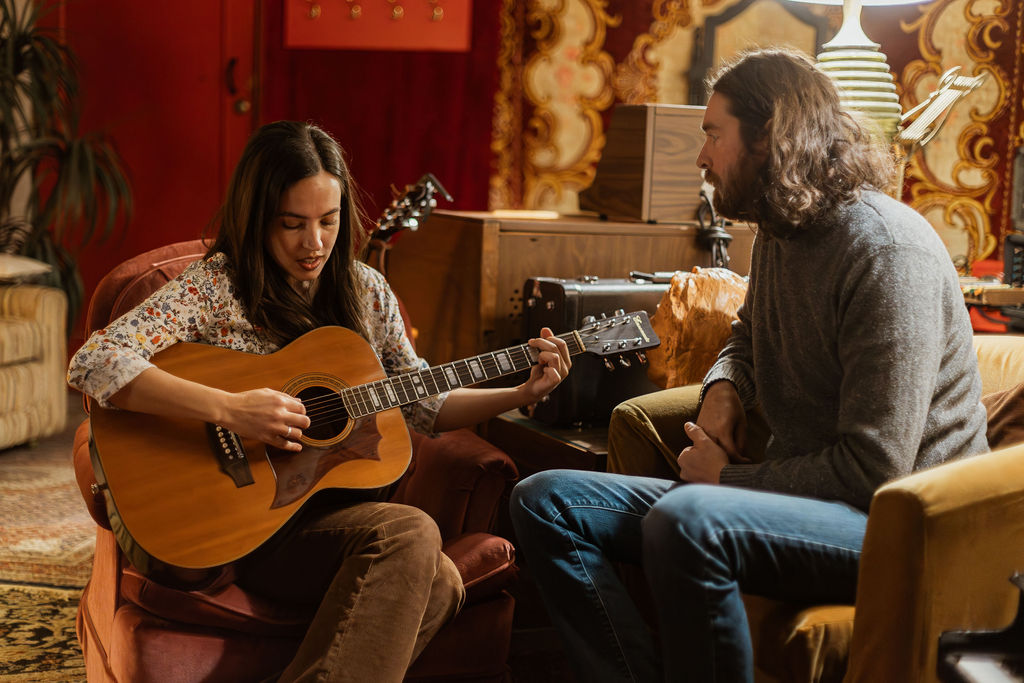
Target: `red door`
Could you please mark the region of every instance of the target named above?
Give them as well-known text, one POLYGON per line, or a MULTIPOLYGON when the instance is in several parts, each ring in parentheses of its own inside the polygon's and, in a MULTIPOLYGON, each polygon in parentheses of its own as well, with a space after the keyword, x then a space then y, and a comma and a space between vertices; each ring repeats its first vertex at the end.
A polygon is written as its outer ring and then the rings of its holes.
MULTIPOLYGON (((90 246, 79 255, 87 301, 96 283, 112 267, 131 256, 166 243, 198 237, 219 206, 230 173, 258 115, 255 96, 256 3, 249 0, 177 0, 172 3, 151 3, 123 0, 78 0, 64 4, 60 19, 69 43, 79 60, 84 131, 101 130, 116 144, 132 183, 136 214, 123 237, 90 246)), ((71 338, 72 349, 82 337, 77 329, 71 338)))

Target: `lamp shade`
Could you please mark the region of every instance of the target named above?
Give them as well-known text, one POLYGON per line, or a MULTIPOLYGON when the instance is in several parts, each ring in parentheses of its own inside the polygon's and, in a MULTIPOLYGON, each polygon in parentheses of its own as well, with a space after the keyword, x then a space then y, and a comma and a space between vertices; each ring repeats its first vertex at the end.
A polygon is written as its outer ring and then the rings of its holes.
POLYGON ((864 33, 860 23, 861 7, 876 6, 890 6, 918 4, 927 0, 789 0, 808 4, 843 5, 843 23, 838 33, 826 46, 831 46, 835 48, 872 46, 871 49, 878 49, 878 45, 869 39, 864 33))
MULTIPOLYGON (((902 5, 919 4, 928 0, 861 0, 861 6, 891 6, 902 5)), ((789 0, 793 2, 800 2, 808 4, 837 5, 842 5, 844 0, 789 0)))
POLYGON ((895 136, 901 122, 902 110, 894 81, 879 45, 866 36, 860 24, 861 7, 866 6, 887 6, 916 4, 926 0, 790 0, 814 4, 843 5, 843 23, 838 33, 826 44, 817 58, 819 68, 830 76, 836 84, 843 107, 858 111, 875 121, 883 135, 890 140, 895 136))

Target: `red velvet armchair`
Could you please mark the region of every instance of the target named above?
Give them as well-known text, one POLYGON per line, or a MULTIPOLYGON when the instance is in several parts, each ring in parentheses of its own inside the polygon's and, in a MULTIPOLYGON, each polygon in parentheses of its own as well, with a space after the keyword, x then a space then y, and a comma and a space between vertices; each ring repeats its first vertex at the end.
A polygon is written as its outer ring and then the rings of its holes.
MULTIPOLYGON (((312 615, 287 604, 274 604, 248 593, 232 583, 201 591, 178 591, 145 578, 125 560, 110 529, 102 493, 97 493, 88 449, 89 423, 87 419, 78 429, 72 449, 78 482, 98 529, 92 577, 82 596, 76 625, 90 681, 152 682, 199 681, 260 681, 290 661, 312 615)), ((391 500, 420 507, 433 517, 441 530, 444 552, 454 560, 467 587, 467 602, 461 613, 440 631, 407 673, 410 681, 499 681, 505 677, 515 599, 505 590, 517 576, 513 545, 489 532, 504 490, 517 478, 517 470, 507 455, 468 430, 456 430, 432 439, 413 433, 413 462, 394 490, 391 500)), ((91 300, 86 322, 95 330, 129 309, 205 253, 199 240, 162 247, 130 259, 110 272, 100 283, 91 300)))

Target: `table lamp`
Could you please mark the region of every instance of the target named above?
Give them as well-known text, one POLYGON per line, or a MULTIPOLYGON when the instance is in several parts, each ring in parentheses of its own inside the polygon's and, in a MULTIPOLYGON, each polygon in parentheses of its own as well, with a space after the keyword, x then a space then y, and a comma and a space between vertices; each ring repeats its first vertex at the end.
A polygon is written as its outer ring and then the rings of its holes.
POLYGON ((796 2, 843 6, 843 23, 837 34, 822 47, 822 51, 817 57, 819 68, 833 78, 840 92, 842 105, 848 109, 861 112, 878 125, 881 132, 890 142, 897 136, 902 119, 902 111, 894 80, 889 70, 885 54, 880 51, 880 45, 872 41, 863 31, 860 20, 862 6, 902 5, 919 3, 926 0, 790 0, 796 2))

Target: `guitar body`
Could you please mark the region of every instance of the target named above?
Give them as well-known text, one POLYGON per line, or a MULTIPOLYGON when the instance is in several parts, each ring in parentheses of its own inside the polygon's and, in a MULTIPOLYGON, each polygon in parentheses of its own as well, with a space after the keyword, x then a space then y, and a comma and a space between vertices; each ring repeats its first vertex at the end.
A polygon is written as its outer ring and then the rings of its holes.
MULTIPOLYGON (((301 399, 312 425, 301 433, 302 452, 286 452, 255 441, 243 441, 223 428, 196 420, 171 419, 134 412, 92 407, 90 448, 94 471, 106 498, 111 527, 131 563, 149 577, 173 569, 202 571, 235 561, 256 549, 286 524, 312 495, 326 489, 379 489, 399 479, 411 461, 411 442, 400 407, 450 390, 526 370, 537 362, 535 350, 525 344, 387 378, 372 348, 354 332, 337 326, 315 329, 273 354, 257 355, 202 344, 178 343, 153 357, 154 364, 173 375, 233 393, 268 386, 301 399)), ((559 335, 572 355, 587 352, 606 357, 639 352, 660 344, 645 311, 588 320, 582 329, 559 335)))
MULTIPOLYGON (((123 546, 136 548, 160 562, 183 568, 204 569, 232 562, 252 552, 286 524, 312 495, 324 489, 376 489, 394 482, 407 470, 411 457, 411 442, 400 408, 392 408, 353 420, 344 415, 304 432, 302 453, 285 452, 248 439, 241 441, 244 458, 221 453, 208 425, 199 421, 169 419, 130 411, 110 410, 94 405, 90 413, 93 465, 123 546)), ((301 397, 310 415, 310 404, 340 405, 336 391, 384 379, 385 373, 371 347, 355 333, 337 326, 315 329, 273 354, 257 355, 202 344, 178 343, 153 357, 154 364, 173 375, 232 392, 268 387, 301 397)))

